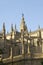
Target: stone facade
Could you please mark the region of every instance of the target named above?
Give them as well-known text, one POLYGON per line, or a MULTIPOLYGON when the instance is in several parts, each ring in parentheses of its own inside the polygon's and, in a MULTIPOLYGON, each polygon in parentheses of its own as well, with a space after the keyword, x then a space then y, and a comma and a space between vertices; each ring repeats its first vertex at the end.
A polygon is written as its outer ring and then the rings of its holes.
POLYGON ((43 63, 43 29, 40 28, 40 25, 37 30, 32 32, 31 30, 29 33, 27 27, 25 23, 24 16, 22 16, 22 18, 20 26, 20 31, 21 32, 17 31, 16 26, 15 24, 15 30, 13 27, 13 23, 11 26, 11 32, 10 33, 6 33, 5 24, 4 22, 3 24, 3 28, 1 33, 0 31, 0 64, 11 65, 37 65, 35 64, 40 65, 42 65, 43 63))

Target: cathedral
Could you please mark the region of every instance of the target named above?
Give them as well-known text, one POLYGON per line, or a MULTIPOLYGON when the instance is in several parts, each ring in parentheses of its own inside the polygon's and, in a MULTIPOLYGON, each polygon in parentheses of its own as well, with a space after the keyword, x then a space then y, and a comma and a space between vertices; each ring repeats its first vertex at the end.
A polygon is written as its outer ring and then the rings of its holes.
POLYGON ((29 33, 24 19, 24 18, 23 14, 22 17, 20 27, 20 31, 17 31, 16 26, 15 24, 15 28, 13 28, 13 24, 11 24, 11 30, 8 34, 7 32, 6 34, 5 23, 3 23, 3 28, 1 32, 0 33, 0 65, 43 65, 43 29, 40 28, 40 25, 36 31, 31 31, 31 29, 29 33))

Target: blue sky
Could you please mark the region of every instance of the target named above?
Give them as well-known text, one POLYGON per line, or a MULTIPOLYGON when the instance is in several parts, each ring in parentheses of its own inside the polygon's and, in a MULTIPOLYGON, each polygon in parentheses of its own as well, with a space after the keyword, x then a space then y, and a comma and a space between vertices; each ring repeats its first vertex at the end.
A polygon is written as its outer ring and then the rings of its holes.
POLYGON ((30 31, 30 29, 33 31, 39 28, 38 27, 39 24, 42 29, 43 27, 43 0, 0 0, 0 31, 2 28, 3 22, 5 22, 7 32, 8 31, 10 31, 11 26, 12 22, 14 26, 16 24, 18 31, 20 27, 21 17, 22 19, 22 13, 24 13, 24 16, 26 24, 28 28, 28 31, 30 31))

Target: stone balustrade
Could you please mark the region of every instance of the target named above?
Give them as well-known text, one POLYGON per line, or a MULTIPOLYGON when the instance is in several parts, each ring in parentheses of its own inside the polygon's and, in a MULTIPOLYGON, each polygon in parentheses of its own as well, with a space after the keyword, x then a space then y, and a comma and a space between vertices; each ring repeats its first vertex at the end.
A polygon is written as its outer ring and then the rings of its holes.
POLYGON ((12 58, 13 60, 13 62, 21 60, 26 59, 32 59, 30 58, 34 59, 38 59, 43 58, 43 53, 34 53, 33 56, 31 54, 21 55, 16 56, 3 59, 1 57, 0 62, 2 59, 3 63, 5 63, 12 62, 12 58))

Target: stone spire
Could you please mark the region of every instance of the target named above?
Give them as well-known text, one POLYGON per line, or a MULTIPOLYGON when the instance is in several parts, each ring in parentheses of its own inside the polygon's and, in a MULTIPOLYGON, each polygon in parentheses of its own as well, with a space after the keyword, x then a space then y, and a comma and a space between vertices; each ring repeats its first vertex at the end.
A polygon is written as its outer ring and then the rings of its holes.
POLYGON ((4 45, 4 49, 6 46, 6 32, 5 27, 5 23, 3 23, 3 33, 4 45))
POLYGON ((13 26, 13 24, 11 24, 11 32, 13 32, 14 31, 13 26))
POLYGON ((27 29, 27 27, 24 20, 24 14, 22 14, 22 17, 20 27, 20 31, 26 31, 27 29))
POLYGON ((15 23, 14 32, 14 41, 15 43, 16 35, 16 30, 17 32, 16 28, 16 24, 15 23))
POLYGON ((13 30, 13 24, 11 24, 11 42, 12 40, 14 28, 13 30))
POLYGON ((3 31, 5 31, 5 23, 3 23, 3 31))
POLYGON ((39 33, 39 38, 41 38, 41 33, 40 26, 38 27, 39 33))
POLYGON ((14 31, 16 31, 16 23, 15 26, 14 31))
POLYGON ((22 14, 22 23, 25 23, 24 18, 24 14, 22 14))
POLYGON ((6 32, 5 27, 5 23, 3 23, 3 37, 5 40, 6 36, 6 34, 5 36, 6 32))
POLYGON ((38 25, 38 40, 37 41, 38 45, 42 44, 41 35, 40 25, 39 27, 38 25))
POLYGON ((38 27, 39 31, 40 29, 40 24, 38 27))

